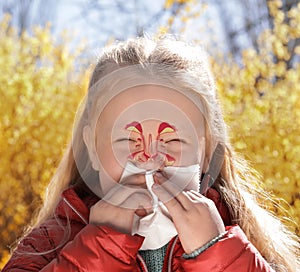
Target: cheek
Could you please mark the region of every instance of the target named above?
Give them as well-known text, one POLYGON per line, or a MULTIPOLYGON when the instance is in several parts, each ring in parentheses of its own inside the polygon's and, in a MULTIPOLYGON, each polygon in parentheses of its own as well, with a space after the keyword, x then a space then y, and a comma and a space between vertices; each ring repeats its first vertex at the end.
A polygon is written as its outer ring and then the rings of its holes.
POLYGON ((198 157, 195 147, 183 144, 182 146, 181 144, 181 148, 173 148, 168 151, 168 154, 173 157, 175 161, 174 166, 187 166, 192 165, 198 163, 198 157))
POLYGON ((111 146, 110 142, 103 141, 102 143, 98 143, 96 147, 99 160, 100 164, 100 178, 102 187, 106 184, 110 183, 119 182, 121 176, 123 171, 123 167, 119 160, 117 160, 111 146))
POLYGON ((171 142, 170 144, 166 145, 166 153, 173 157, 175 160, 174 166, 186 166, 195 164, 199 164, 203 165, 203 161, 205 156, 205 142, 204 138, 199 139, 189 139, 188 142, 189 143, 171 142))

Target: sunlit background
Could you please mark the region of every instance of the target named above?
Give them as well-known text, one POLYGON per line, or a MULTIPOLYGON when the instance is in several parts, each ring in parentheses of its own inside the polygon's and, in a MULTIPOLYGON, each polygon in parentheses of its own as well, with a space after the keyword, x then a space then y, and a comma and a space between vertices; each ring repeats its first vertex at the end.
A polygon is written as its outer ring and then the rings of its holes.
POLYGON ((58 0, 5 0, 0 2, 0 213, 0 270, 9 256, 9 246, 19 237, 43 198, 43 192, 57 166, 71 135, 73 121, 77 106, 86 91, 90 73, 99 51, 104 45, 136 36, 155 36, 173 34, 186 41, 203 47, 210 53, 212 68, 217 82, 218 90, 231 140, 237 152, 248 160, 260 175, 264 188, 279 198, 276 202, 284 206, 285 212, 273 203, 261 203, 273 211, 299 236, 300 210, 300 11, 299 0, 164 0, 141 1, 137 0, 58 0))

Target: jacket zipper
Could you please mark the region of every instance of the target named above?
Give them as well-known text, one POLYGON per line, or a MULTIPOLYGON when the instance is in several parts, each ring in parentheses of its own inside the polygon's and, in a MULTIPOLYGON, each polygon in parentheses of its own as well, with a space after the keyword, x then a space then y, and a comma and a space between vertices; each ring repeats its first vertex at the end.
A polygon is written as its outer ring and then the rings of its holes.
POLYGON ((176 243, 178 239, 178 235, 174 240, 171 248, 169 257, 168 262, 168 272, 172 272, 171 269, 172 261, 172 257, 176 243))
POLYGON ((143 272, 148 272, 148 270, 146 264, 144 260, 140 254, 137 254, 137 257, 140 261, 142 265, 143 272))
POLYGON ((88 222, 76 209, 67 199, 63 197, 63 201, 72 209, 83 222, 84 222, 87 226, 88 222))

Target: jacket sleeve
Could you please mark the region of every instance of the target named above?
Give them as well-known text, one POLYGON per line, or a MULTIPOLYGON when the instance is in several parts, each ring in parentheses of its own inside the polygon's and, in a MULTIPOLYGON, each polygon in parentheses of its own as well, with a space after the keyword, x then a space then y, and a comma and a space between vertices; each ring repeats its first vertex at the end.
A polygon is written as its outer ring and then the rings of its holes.
MULTIPOLYGON (((112 271, 139 271, 136 261, 136 255, 143 241, 143 237, 137 236, 133 236, 117 232, 113 229, 105 226, 97 226, 88 224, 70 241, 59 251, 55 250, 48 254, 45 251, 45 246, 40 250, 39 243, 45 243, 41 240, 32 239, 33 236, 24 238, 17 250, 15 251, 7 265, 3 268, 2 272, 13 271, 19 272, 24 271, 39 271, 48 272, 53 271, 57 272, 64 271, 107 271, 112 269, 112 271), (25 248, 27 248, 27 253, 23 254, 25 248), (29 251, 34 254, 27 254, 29 251)), ((54 244, 51 248, 55 248, 54 244)))
POLYGON ((260 254, 257 250, 248 240, 244 233, 239 226, 226 227, 227 232, 226 236, 195 258, 187 260, 181 257, 181 264, 185 272, 186 271, 193 271, 230 272, 236 272, 234 271, 243 272, 274 272, 274 271, 267 262, 260 254))
POLYGON ((133 236, 121 233, 118 232, 108 227, 102 226, 87 225, 75 238, 75 239, 67 244, 60 253, 59 256, 43 269, 41 271, 45 272, 74 271, 116 271, 133 271, 131 272, 139 271, 136 261, 137 253, 143 241, 143 238, 139 236, 133 236))

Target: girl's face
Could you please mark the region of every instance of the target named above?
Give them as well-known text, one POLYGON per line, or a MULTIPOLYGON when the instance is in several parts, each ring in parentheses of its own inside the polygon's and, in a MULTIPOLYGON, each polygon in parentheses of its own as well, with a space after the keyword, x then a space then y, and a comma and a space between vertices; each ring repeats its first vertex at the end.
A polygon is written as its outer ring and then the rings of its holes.
POLYGON ((186 166, 198 163, 203 167, 203 160, 205 152, 205 125, 203 115, 194 103, 181 93, 173 89, 156 85, 144 85, 127 89, 116 96, 109 102, 101 113, 96 123, 94 134, 89 139, 95 140, 95 146, 98 159, 100 178, 102 189, 109 188, 109 179, 118 183, 127 161, 132 161, 140 167, 148 170, 157 169, 161 169, 166 166, 186 166))

